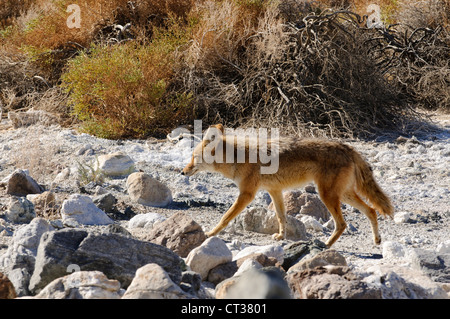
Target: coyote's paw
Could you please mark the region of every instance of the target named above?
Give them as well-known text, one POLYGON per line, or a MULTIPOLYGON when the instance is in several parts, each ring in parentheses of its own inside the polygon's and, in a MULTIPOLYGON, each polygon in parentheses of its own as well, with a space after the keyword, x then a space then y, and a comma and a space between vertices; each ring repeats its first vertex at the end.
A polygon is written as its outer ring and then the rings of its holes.
POLYGON ((285 236, 283 234, 279 233, 274 233, 272 236, 272 238, 279 241, 279 240, 283 240, 285 236))
POLYGON ((206 232, 205 234, 207 238, 213 237, 215 235, 213 231, 209 231, 211 232, 206 232))

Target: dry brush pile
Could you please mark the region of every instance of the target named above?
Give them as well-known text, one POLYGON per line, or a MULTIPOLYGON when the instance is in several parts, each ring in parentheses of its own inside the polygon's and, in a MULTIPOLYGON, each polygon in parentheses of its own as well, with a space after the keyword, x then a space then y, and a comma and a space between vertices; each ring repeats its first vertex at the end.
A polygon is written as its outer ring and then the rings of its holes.
POLYGON ((362 1, 242 0, 89 1, 47 0, 27 1, 23 11, 13 7, 14 0, 9 0, 0 15, 3 25, 0 30, 0 102, 6 112, 36 107, 55 113, 66 122, 76 118, 84 131, 107 138, 140 137, 164 134, 179 125, 192 123, 193 118, 202 118, 206 124, 221 122, 228 125, 281 127, 283 131, 311 135, 346 136, 368 136, 389 130, 406 131, 411 120, 418 117, 417 108, 450 110, 450 30, 449 26, 450 4, 448 0, 417 1, 381 1, 383 25, 376 28, 368 28, 362 1), (66 29, 67 5, 79 2, 82 14, 82 28, 66 29))

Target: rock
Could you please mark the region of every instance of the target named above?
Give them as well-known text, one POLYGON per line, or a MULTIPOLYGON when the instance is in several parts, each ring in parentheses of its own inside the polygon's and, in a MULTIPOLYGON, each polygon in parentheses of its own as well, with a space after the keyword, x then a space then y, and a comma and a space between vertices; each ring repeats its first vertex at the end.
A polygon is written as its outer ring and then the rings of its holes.
POLYGON ((43 192, 44 188, 37 183, 33 178, 28 175, 25 171, 18 169, 11 174, 8 179, 7 184, 6 193, 11 195, 18 196, 25 196, 29 194, 38 194, 43 192))
POLYGON ((332 249, 327 249, 316 254, 309 258, 304 258, 294 265, 290 267, 288 273, 296 272, 301 271, 307 269, 312 269, 316 267, 321 267, 329 265, 338 266, 347 266, 346 258, 336 251, 332 249))
POLYGON ((127 155, 121 152, 115 152, 117 153, 102 155, 98 157, 98 163, 95 164, 95 169, 99 169, 104 175, 113 177, 118 176, 126 176, 132 173, 135 169, 133 160, 127 155))
POLYGON ((202 282, 201 276, 197 273, 192 271, 186 271, 182 273, 181 283, 180 284, 180 288, 184 291, 194 296, 198 296, 200 288, 201 288, 202 282))
POLYGON ((394 216, 394 221, 396 224, 405 223, 410 223, 414 222, 412 213, 408 212, 396 212, 394 216))
POLYGON ((163 207, 168 205, 172 200, 172 194, 169 188, 168 188, 162 183, 148 175, 142 172, 137 172, 130 175, 127 179, 126 184, 130 198, 135 202, 147 206, 163 207))
POLYGON ((416 248, 410 250, 409 257, 412 263, 412 267, 416 269, 421 270, 426 274, 431 277, 431 279, 437 282, 448 283, 450 282, 450 254, 439 254, 434 251, 416 248))
POLYGON ((120 285, 119 281, 108 279, 104 274, 99 271, 76 271, 71 274, 56 279, 47 285, 39 294, 34 297, 37 299, 120 299, 121 297, 120 285))
POLYGON ((326 244, 318 240, 312 241, 301 241, 292 243, 285 246, 284 251, 284 261, 282 264, 283 268, 287 271, 290 267, 297 263, 303 258, 310 258, 316 254, 327 249, 326 244))
POLYGON ((288 272, 286 279, 296 299, 381 299, 381 290, 369 286, 358 276, 347 267, 339 266, 326 266, 298 271, 288 272))
POLYGON ((0 272, 0 299, 13 299, 17 296, 13 285, 6 275, 0 272))
POLYGON ((386 264, 388 265, 375 265, 358 269, 358 275, 363 276, 363 281, 372 287, 381 291, 382 297, 384 299, 447 299, 450 297, 440 284, 433 281, 421 271, 407 267, 397 266, 399 265, 386 264))
POLYGON ((165 246, 173 251, 182 257, 187 257, 187 256, 191 250, 200 245, 206 240, 206 236, 200 225, 193 220, 186 212, 178 212, 162 222, 154 224, 153 228, 148 233, 145 239, 154 243, 165 246))
POLYGON ((77 194, 73 194, 67 199, 63 202, 61 209, 61 213, 62 219, 65 224, 70 224, 77 223, 87 225, 105 225, 113 223, 113 222, 102 210, 97 207, 89 196, 77 194))
POLYGON ((280 264, 283 264, 284 260, 284 248, 278 245, 266 245, 264 246, 250 246, 245 248, 233 257, 233 260, 238 260, 244 257, 254 254, 258 253, 266 255, 268 257, 272 257, 276 259, 280 264))
POLYGON ((55 193, 54 193, 50 191, 44 191, 43 193, 39 194, 30 194, 25 197, 32 202, 34 206, 36 211, 39 212, 43 213, 47 209, 55 207, 56 203, 56 198, 55 193))
POLYGON ((29 295, 28 287, 29 281, 35 265, 35 260, 41 236, 46 232, 54 230, 47 220, 40 218, 35 218, 28 224, 22 226, 16 230, 13 236, 11 244, 6 252, 0 256, 0 268, 5 269, 6 273, 16 289, 17 296, 29 295))
POLYGON ((444 242, 439 244, 436 249, 436 252, 439 254, 450 254, 450 240, 448 240, 444 242))
POLYGON ((122 299, 182 299, 193 298, 193 297, 184 292, 177 284, 175 284, 165 270, 157 264, 151 263, 139 268, 136 272, 136 274, 124 295, 123 295, 122 299))
POLYGON ((186 259, 186 264, 194 271, 200 274, 203 280, 207 279, 209 271, 218 265, 226 263, 232 261, 232 254, 226 245, 224 241, 215 236, 211 237, 204 241, 202 245, 198 247, 193 249, 188 255, 186 259))
POLYGON ((324 228, 315 218, 311 216, 305 215, 300 218, 301 221, 304 225, 307 230, 317 232, 321 232, 325 229, 324 228))
POLYGON ((107 194, 98 195, 93 198, 93 202, 98 208, 107 213, 112 212, 113 212, 115 206, 117 202, 117 199, 110 193, 105 193, 107 194))
POLYGON ((162 266, 176 284, 180 282, 182 268, 184 264, 183 260, 173 252, 165 247, 153 243, 142 241, 116 234, 110 234, 90 232, 80 229, 62 229, 62 230, 45 233, 41 239, 36 258, 36 263, 29 287, 31 292, 36 293, 54 279, 66 275, 70 265, 77 265, 81 271, 99 270, 109 278, 118 280, 125 289, 131 282, 137 269, 149 263, 155 263, 162 266))
MULTIPOLYGON (((305 198, 301 196, 304 194, 300 191, 296 190, 292 190, 283 193, 283 199, 287 215, 295 215, 299 213, 301 206, 305 204, 305 198)), ((269 210, 274 211, 275 211, 275 208, 273 202, 271 202, 268 207, 269 210)))
POLYGON ((397 242, 391 241, 385 241, 383 244, 383 248, 382 252, 383 258, 390 259, 402 258, 405 257, 406 253, 406 248, 401 244, 397 242))
POLYGON ((283 278, 283 274, 278 269, 269 267, 270 268, 256 269, 252 269, 245 272, 240 275, 228 279, 216 286, 216 299, 287 299, 291 298, 290 290, 286 282, 283 278))
MULTIPOLYGON (((251 231, 266 234, 273 234, 279 232, 279 226, 276 213, 261 207, 253 207, 246 210, 235 218, 230 225, 230 229, 233 231, 251 231)), ((302 222, 291 216, 287 216, 287 238, 294 240, 305 240, 307 236, 306 230, 302 222)))
POLYGON ((16 223, 29 223, 32 219, 36 217, 34 206, 30 201, 23 197, 16 197, 14 196, 10 198, 10 202, 7 210, 5 213, 5 217, 10 221, 16 223))
POLYGON ((144 228, 148 229, 152 228, 154 224, 155 224, 163 221, 167 219, 163 216, 157 213, 147 213, 143 214, 139 214, 131 218, 128 223, 128 227, 129 229, 140 228, 144 228))
MULTIPOLYGON (((306 186, 304 194, 300 191, 289 191, 284 193, 283 196, 284 201, 287 215, 292 215, 294 216, 298 214, 311 216, 318 220, 322 219, 323 221, 327 221, 330 217, 328 210, 315 192, 314 186, 306 186)), ((268 208, 273 211, 276 211, 272 202, 268 208)))
POLYGON ((238 269, 237 262, 235 261, 231 261, 233 262, 229 262, 222 264, 221 264, 215 267, 210 270, 207 279, 208 281, 216 285, 223 281, 223 280, 227 279, 231 277, 235 274, 238 269))

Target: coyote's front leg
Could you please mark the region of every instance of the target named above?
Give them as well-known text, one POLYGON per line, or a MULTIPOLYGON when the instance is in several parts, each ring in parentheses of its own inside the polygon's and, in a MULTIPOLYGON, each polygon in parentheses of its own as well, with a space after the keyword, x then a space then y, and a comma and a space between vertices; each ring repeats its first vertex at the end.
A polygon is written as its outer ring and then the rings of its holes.
POLYGON ((218 225, 211 231, 206 233, 206 237, 210 237, 214 236, 227 226, 229 222, 235 218, 254 198, 257 192, 241 192, 240 194, 234 203, 221 219, 218 225))
POLYGON ((286 216, 285 209, 282 192, 279 190, 270 190, 269 193, 271 197, 274 204, 277 218, 279 225, 279 232, 272 235, 272 237, 276 240, 282 240, 286 238, 286 216))

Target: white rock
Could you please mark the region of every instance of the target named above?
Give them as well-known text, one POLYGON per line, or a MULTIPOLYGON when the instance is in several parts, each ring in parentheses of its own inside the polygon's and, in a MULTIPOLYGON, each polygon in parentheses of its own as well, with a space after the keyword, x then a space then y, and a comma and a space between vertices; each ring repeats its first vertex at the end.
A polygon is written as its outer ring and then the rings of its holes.
POLYGON ((403 245, 398 242, 390 241, 385 241, 383 244, 383 248, 382 252, 383 258, 389 259, 394 258, 401 258, 405 257, 406 253, 406 249, 403 245))
POLYGON ((128 223, 128 228, 132 229, 135 228, 151 228, 155 224, 163 221, 167 219, 163 216, 157 213, 146 213, 144 214, 139 214, 130 219, 128 223))
POLYGON ((256 253, 261 253, 267 256, 268 257, 273 257, 277 259, 280 264, 283 264, 284 260, 284 250, 281 246, 277 245, 266 245, 264 246, 250 246, 245 248, 233 257, 233 260, 237 260, 243 257, 256 253))
POLYGON ((96 169, 100 169, 103 173, 108 176, 124 176, 128 175, 133 172, 135 168, 133 160, 127 155, 121 152, 117 152, 117 153, 102 155, 98 157, 98 165, 96 162, 95 167, 96 169))
POLYGON ((228 248, 224 241, 219 238, 214 236, 209 238, 203 242, 201 246, 194 248, 188 255, 186 259, 186 264, 194 271, 200 274, 203 280, 207 278, 209 271, 213 268, 221 264, 229 262, 232 260, 232 253, 228 248))
POLYGON ((172 200, 172 194, 169 188, 162 183, 148 175, 142 172, 136 172, 128 176, 126 183, 127 188, 131 199, 136 202, 143 205, 148 206, 163 207, 168 205, 172 200))
POLYGON ((78 223, 86 225, 103 225, 112 224, 113 222, 105 213, 94 204, 92 200, 89 196, 77 194, 73 194, 67 199, 63 203, 61 209, 61 213, 62 219, 64 224, 74 224, 78 223))
POLYGON ((403 223, 408 223, 412 221, 412 213, 408 212, 396 212, 394 216, 394 222, 398 224, 403 223))
POLYGON ((448 240, 444 242, 439 244, 436 249, 437 253, 442 254, 450 254, 450 240, 448 240))
POLYGON ((250 258, 244 261, 236 272, 233 276, 237 276, 241 275, 245 272, 254 269, 259 269, 263 268, 261 264, 255 260, 254 260, 250 258))
POLYGON ((44 288, 34 297, 38 299, 121 299, 120 282, 116 280, 110 280, 101 271, 77 271, 69 275, 55 279, 44 288))
POLYGON ((185 299, 189 297, 180 287, 173 282, 165 270, 157 264, 151 263, 139 268, 136 272, 136 274, 127 290, 121 299, 185 299))
POLYGON ((311 230, 317 232, 322 232, 324 227, 313 217, 312 216, 304 215, 306 216, 302 216, 300 220, 305 226, 307 230, 311 230))

